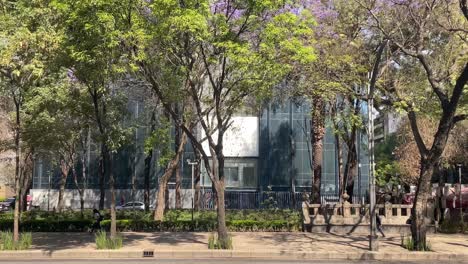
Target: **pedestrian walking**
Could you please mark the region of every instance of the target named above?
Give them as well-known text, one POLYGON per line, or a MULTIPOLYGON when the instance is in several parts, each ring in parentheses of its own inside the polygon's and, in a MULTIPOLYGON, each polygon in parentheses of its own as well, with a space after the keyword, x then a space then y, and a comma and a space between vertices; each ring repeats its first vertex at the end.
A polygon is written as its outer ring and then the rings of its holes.
POLYGON ((101 229, 101 225, 100 223, 103 219, 103 217, 97 209, 93 209, 93 217, 95 221, 92 226, 90 233, 92 233, 96 230, 100 231, 101 229))
POLYGON ((382 229, 381 219, 377 213, 376 215, 376 224, 377 230, 381 233, 382 237, 385 237, 385 235, 382 229))

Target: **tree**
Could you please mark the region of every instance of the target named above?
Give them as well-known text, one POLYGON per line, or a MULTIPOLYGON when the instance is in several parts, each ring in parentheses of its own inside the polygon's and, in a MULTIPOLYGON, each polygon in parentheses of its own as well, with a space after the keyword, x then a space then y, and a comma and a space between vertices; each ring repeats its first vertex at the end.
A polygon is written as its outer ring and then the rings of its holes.
MULTIPOLYGON (((70 172, 80 195, 81 210, 83 213, 84 201, 84 187, 81 187, 78 181, 78 176, 75 168, 78 162, 80 148, 86 148, 82 143, 83 139, 87 137, 87 133, 91 120, 88 119, 92 107, 86 97, 78 83, 74 82, 70 72, 62 68, 62 72, 55 77, 55 81, 46 86, 38 88, 31 92, 29 101, 25 104, 25 110, 28 114, 25 119, 24 138, 32 148, 36 149, 41 156, 49 157, 50 160, 59 165, 61 173, 58 202, 56 208, 60 213, 63 209, 65 186, 70 172)), ((84 174, 82 178, 83 184, 86 179, 85 164, 83 161, 82 167, 84 174)))
MULTIPOLYGON (((347 166, 343 170, 340 161, 340 182, 344 183, 342 178, 348 178, 351 189, 354 177, 347 177, 350 174, 357 174, 356 129, 362 125, 356 120, 360 113, 357 92, 355 88, 363 83, 366 71, 370 69, 369 57, 362 29, 367 14, 356 5, 347 1, 303 1, 304 7, 312 12, 319 24, 314 32, 316 41, 314 46, 321 59, 298 69, 294 76, 297 80, 299 88, 298 95, 307 97, 311 105, 311 122, 312 168, 313 172, 312 187, 312 200, 320 204, 321 173, 323 154, 323 139, 325 134, 327 121, 329 116, 334 126, 336 142, 339 159, 342 160, 341 139, 346 143, 349 162, 343 163, 347 166)), ((344 184, 340 184, 340 194, 344 193, 344 184)))
POLYGON ((116 221, 115 204, 116 200, 114 186, 115 179, 112 169, 113 153, 126 143, 130 129, 124 129, 121 125, 125 112, 123 95, 119 91, 119 87, 122 86, 124 57, 125 53, 120 45, 125 37, 125 33, 131 20, 131 16, 128 12, 131 7, 131 2, 113 1, 83 1, 79 2, 64 0, 58 1, 63 16, 67 18, 66 22, 67 28, 64 47, 69 57, 67 64, 79 82, 86 87, 93 106, 95 124, 98 132, 97 138, 101 145, 101 156, 99 181, 101 192, 99 207, 103 210, 105 194, 105 180, 107 176, 111 195, 111 222, 110 235, 113 239, 116 235, 116 221))
POLYGON ((23 107, 28 98, 28 93, 38 87, 46 84, 51 71, 48 64, 57 52, 60 41, 60 36, 56 26, 58 21, 54 13, 54 7, 49 5, 49 1, 3 1, 1 5, 2 9, 0 15, 0 84, 3 90, 14 103, 14 123, 13 127, 15 147, 15 191, 16 195, 14 221, 13 238, 16 243, 19 237, 19 206, 21 191, 21 184, 24 175, 23 126, 22 117, 24 111, 23 107))
POLYGON ((446 146, 449 134, 455 124, 466 118, 465 99, 462 95, 468 80, 468 64, 466 60, 468 13, 466 9, 466 0, 462 0, 458 3, 450 0, 422 1, 405 1, 396 2, 374 1, 359 2, 369 13, 371 20, 371 30, 381 35, 389 41, 389 49, 393 55, 390 65, 395 74, 393 82, 383 86, 383 96, 381 101, 403 109, 407 112, 411 128, 421 159, 421 167, 419 172, 416 196, 412 211, 412 221, 411 228, 415 249, 420 250, 426 249, 426 234, 425 207, 431 192, 430 181, 435 168, 439 163, 443 152, 446 146), (429 112, 435 115, 438 123, 436 132, 430 145, 425 144, 416 118, 429 112), (416 82, 418 76, 424 76, 423 82, 416 82), (420 73, 412 77, 404 73, 420 73), (429 105, 434 108, 424 108, 429 105))
POLYGON ((163 106, 200 152, 204 167, 213 184, 217 197, 218 235, 222 248, 228 247, 227 230, 225 221, 224 184, 224 150, 223 139, 232 122, 232 116, 246 105, 246 99, 263 98, 269 94, 270 88, 284 79, 285 75, 293 69, 296 64, 307 63, 316 58, 311 45, 313 21, 306 10, 297 15, 292 12, 293 6, 284 7, 284 1, 153 1, 149 3, 142 2, 140 9, 145 21, 144 33, 134 55, 140 70, 159 98, 163 106), (173 101, 184 101, 179 98, 189 98, 195 110, 189 113, 184 113, 182 120, 177 114, 173 106, 173 101), (197 137, 185 123, 187 115, 195 116, 203 135, 197 137), (165 80, 174 79, 173 75, 178 77, 178 86, 165 87, 165 80), (203 148, 201 137, 207 141, 208 148, 203 148))
MULTIPOLYGON (((397 132, 397 144, 395 151, 397 165, 401 174, 401 181, 408 185, 417 185, 419 173, 421 169, 421 158, 408 120, 405 120, 397 132)), ((467 136, 465 123, 461 122, 455 125, 449 136, 446 147, 441 157, 439 165, 446 168, 455 167, 458 163, 467 164, 466 155, 462 154, 466 152, 466 143, 467 136)), ((428 145, 432 144, 433 136, 437 130, 437 122, 429 117, 420 117, 417 121, 421 137, 425 144, 428 145)))

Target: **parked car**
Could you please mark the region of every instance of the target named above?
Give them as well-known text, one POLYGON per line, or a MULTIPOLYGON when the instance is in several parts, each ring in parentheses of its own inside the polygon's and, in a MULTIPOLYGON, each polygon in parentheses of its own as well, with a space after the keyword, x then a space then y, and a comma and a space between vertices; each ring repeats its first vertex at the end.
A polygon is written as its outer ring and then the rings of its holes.
POLYGON ((13 210, 15 205, 15 199, 16 198, 12 197, 10 198, 9 198, 5 201, 4 202, 0 202, 0 211, 6 211, 13 210))
MULTIPOLYGON (((143 202, 133 201, 135 202, 128 202, 123 205, 116 206, 116 210, 133 210, 144 211, 145 209, 145 207, 143 202)), ((150 205, 150 210, 154 209, 152 208, 154 207, 150 205)))

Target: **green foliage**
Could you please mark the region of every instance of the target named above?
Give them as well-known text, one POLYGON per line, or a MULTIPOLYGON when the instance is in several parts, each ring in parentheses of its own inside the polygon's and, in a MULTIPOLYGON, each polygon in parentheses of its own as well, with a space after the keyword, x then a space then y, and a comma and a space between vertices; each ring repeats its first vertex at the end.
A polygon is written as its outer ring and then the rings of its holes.
POLYGON ((24 250, 29 249, 32 244, 32 234, 30 233, 20 233, 20 237, 18 242, 16 244, 13 240, 13 234, 9 231, 3 231, 5 232, 0 232, 0 250, 24 250))
POLYGON ((439 231, 442 233, 451 234, 459 233, 463 233, 468 231, 468 225, 465 223, 461 223, 459 220, 459 219, 454 220, 450 219, 445 219, 447 220, 443 221, 439 227, 439 231))
POLYGON ((272 186, 270 185, 268 186, 267 187, 268 191, 265 192, 267 196, 267 200, 266 198, 262 203, 262 207, 268 209, 277 209, 278 202, 277 201, 275 198, 275 192, 272 191, 272 186))
POLYGON ((163 167, 167 165, 174 156, 174 149, 171 147, 173 143, 173 139, 171 131, 172 123, 169 119, 164 117, 160 117, 158 126, 149 137, 145 139, 145 152, 147 153, 153 149, 153 148, 157 148, 159 151, 159 159, 158 161, 159 165, 163 167))
MULTIPOLYGON (((217 216, 215 211, 203 211, 195 212, 194 217, 194 222, 191 221, 191 212, 188 210, 168 210, 165 215, 164 222, 154 221, 152 213, 121 211, 117 212, 117 230, 122 231, 155 231, 186 232, 194 230, 200 232, 208 232, 215 231, 217 227, 217 216)), ((300 212, 293 210, 277 210, 228 210, 226 216, 228 229, 233 232, 277 232, 282 231, 286 232, 299 231, 302 225, 300 212)), ((92 210, 85 210, 83 219, 80 212, 65 211, 61 213, 38 211, 25 212, 22 216, 20 229, 23 231, 34 232, 86 232, 93 222, 92 210)), ((7 214, 0 214, 0 230, 11 230, 13 226, 13 213, 7 214)), ((103 212, 104 220, 100 223, 104 230, 109 230, 110 226, 110 220, 109 211, 103 212)))
POLYGON ((101 249, 118 249, 122 248, 123 240, 122 236, 117 236, 114 238, 107 237, 107 236, 106 232, 102 231, 100 231, 96 233, 95 238, 96 246, 98 250, 101 249))
POLYGON ((228 235, 226 241, 220 241, 217 235, 218 234, 212 234, 209 236, 208 243, 208 249, 233 249, 232 236, 228 235), (227 245, 225 247, 221 246, 223 245, 227 245))
POLYGON ((400 177, 399 179, 400 172, 397 161, 395 159, 394 152, 396 148, 397 144, 397 140, 395 134, 389 136, 381 143, 376 145, 375 149, 376 169, 376 184, 381 187, 385 186, 387 184, 396 185, 401 184, 400 177))
POLYGON ((430 243, 428 242, 430 241, 426 241, 424 248, 417 249, 415 248, 415 244, 412 238, 412 236, 402 236, 401 239, 401 246, 411 251, 432 251, 432 248, 430 243))

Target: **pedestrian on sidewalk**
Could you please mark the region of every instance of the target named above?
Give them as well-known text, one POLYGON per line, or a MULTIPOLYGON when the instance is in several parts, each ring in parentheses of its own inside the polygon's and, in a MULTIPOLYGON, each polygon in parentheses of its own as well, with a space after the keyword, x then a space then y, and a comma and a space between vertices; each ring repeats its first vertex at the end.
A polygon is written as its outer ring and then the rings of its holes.
POLYGON ((377 230, 381 233, 382 237, 385 237, 385 235, 382 229, 381 219, 379 215, 377 213, 376 216, 376 224, 377 230))
POLYGON ((101 229, 101 224, 100 224, 103 219, 103 217, 97 209, 93 209, 93 217, 95 221, 92 226, 90 233, 92 233, 96 230, 100 231, 101 229))

